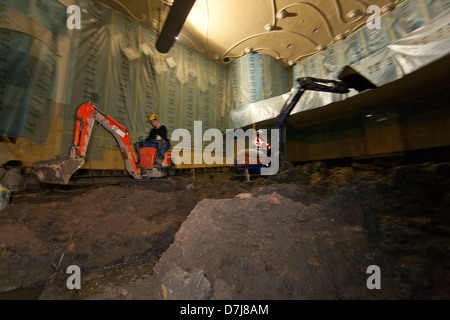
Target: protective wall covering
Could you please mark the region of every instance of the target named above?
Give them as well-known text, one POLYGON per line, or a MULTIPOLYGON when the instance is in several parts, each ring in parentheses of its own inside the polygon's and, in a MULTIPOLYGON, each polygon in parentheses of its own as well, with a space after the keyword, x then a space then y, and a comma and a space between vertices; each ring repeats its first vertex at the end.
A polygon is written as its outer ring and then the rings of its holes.
MULTIPOLYGON (((448 54, 450 50, 450 29, 448 25, 450 18, 450 2, 446 0, 408 0, 388 14, 381 16, 379 29, 370 29, 366 26, 328 49, 307 59, 293 67, 293 80, 305 76, 337 80, 337 76, 345 65, 350 65, 378 86, 394 81, 448 54)), ((254 123, 256 118, 260 121, 276 117, 278 109, 285 99, 282 95, 268 100, 252 103, 230 112, 230 127, 237 128, 254 123)), ((342 100, 358 93, 353 90, 348 94, 344 95, 309 91, 305 93, 292 112, 293 114, 306 110, 317 108, 333 102, 342 100)))
MULTIPOLYGON (((111 78, 108 73, 110 65, 111 55, 109 50, 112 36, 112 15, 110 10, 106 10, 103 6, 95 4, 89 1, 80 1, 79 5, 89 14, 83 13, 81 23, 81 29, 74 31, 72 41, 71 57, 68 75, 68 87, 63 115, 64 119, 62 144, 61 149, 61 153, 68 153, 73 142, 73 138, 75 127, 75 115, 78 107, 85 102, 92 101, 96 107, 105 112, 111 112, 112 108, 107 109, 108 105, 108 85, 111 78)), ((103 155, 102 147, 104 142, 103 136, 107 134, 103 128, 98 126, 94 126, 87 153, 87 158, 101 160, 103 155)), ((114 143, 112 136, 108 136, 108 139, 114 143)), ((112 92, 118 94, 117 89, 112 92)), ((114 111, 114 116, 118 113, 114 111)))
POLYGON ((288 80, 288 69, 284 68, 273 57, 260 54, 250 54, 236 60, 229 66, 229 79, 228 77, 230 91, 229 98, 229 108, 232 110, 259 101, 280 95, 286 93, 290 88, 290 84, 288 80))

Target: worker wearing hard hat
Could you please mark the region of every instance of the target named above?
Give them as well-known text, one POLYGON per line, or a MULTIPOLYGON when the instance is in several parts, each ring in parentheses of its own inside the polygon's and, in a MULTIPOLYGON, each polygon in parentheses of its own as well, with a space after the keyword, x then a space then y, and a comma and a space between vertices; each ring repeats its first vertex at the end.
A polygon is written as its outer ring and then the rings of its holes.
POLYGON ((163 156, 165 151, 166 150, 170 148, 170 142, 168 138, 167 137, 167 130, 165 126, 161 124, 158 120, 158 116, 154 114, 152 114, 148 119, 150 123, 153 127, 150 132, 148 137, 147 140, 154 140, 159 142, 160 144, 160 152, 163 156))

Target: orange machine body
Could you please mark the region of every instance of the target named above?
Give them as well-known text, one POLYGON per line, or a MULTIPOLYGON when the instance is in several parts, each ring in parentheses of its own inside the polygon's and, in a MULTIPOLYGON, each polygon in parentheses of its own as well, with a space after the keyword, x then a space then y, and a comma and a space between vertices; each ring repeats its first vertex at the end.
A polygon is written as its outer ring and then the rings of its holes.
POLYGON ((157 149, 152 147, 146 147, 139 150, 140 164, 141 168, 146 169, 152 169, 154 166, 154 162, 157 155, 157 149))

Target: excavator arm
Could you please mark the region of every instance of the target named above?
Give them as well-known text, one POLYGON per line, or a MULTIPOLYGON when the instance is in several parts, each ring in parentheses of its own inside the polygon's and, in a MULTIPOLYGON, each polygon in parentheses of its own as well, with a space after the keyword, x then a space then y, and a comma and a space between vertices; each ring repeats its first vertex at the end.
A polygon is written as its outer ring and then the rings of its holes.
POLYGON ((289 96, 276 120, 275 128, 280 130, 280 156, 284 159, 285 147, 286 124, 292 111, 302 96, 306 91, 314 91, 344 94, 349 93, 350 89, 355 89, 360 92, 370 89, 376 88, 376 86, 366 78, 354 70, 353 68, 346 66, 338 76, 339 80, 319 79, 320 78, 308 77, 298 78, 292 88, 289 96))
POLYGON ((33 165, 38 180, 45 183, 62 184, 67 184, 73 173, 83 165, 92 131, 94 123, 97 122, 113 135, 118 143, 122 155, 128 172, 130 175, 137 179, 141 179, 141 171, 138 160, 130 140, 130 135, 127 129, 111 117, 104 114, 90 102, 80 105, 77 111, 74 143, 68 157, 60 155, 51 160, 38 162, 33 165))

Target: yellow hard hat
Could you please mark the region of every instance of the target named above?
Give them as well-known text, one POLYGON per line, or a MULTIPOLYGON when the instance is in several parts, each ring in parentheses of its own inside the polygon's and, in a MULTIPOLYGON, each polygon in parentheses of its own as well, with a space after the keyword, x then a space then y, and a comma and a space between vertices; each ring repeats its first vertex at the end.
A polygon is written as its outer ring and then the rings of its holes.
POLYGON ((153 114, 149 117, 149 121, 155 120, 159 117, 157 115, 153 114))

